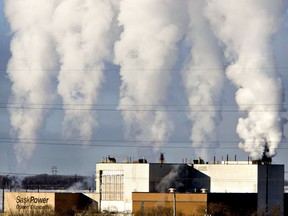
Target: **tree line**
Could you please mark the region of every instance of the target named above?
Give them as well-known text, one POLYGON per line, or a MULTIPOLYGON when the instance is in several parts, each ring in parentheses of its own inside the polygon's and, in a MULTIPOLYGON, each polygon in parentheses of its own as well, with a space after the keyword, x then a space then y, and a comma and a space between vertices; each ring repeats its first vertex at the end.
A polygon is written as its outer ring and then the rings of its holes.
POLYGON ((41 175, 28 176, 24 177, 14 176, 0 176, 0 185, 2 189, 8 189, 12 191, 17 190, 65 190, 69 189, 74 190, 93 190, 95 185, 93 177, 84 176, 76 175, 57 175, 39 174, 41 175))

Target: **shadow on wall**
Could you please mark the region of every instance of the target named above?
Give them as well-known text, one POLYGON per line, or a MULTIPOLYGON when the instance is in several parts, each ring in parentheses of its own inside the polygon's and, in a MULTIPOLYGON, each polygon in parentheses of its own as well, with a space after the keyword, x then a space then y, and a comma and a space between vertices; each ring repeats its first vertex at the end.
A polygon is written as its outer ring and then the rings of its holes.
POLYGON ((153 184, 150 192, 168 192, 169 188, 175 188, 178 193, 195 193, 208 192, 210 189, 210 177, 193 168, 193 166, 189 164, 178 164, 180 165, 167 166, 163 166, 158 169, 157 176, 154 174, 155 179, 153 180, 153 184))
POLYGON ((198 170, 197 170, 193 168, 191 175, 192 176, 191 179, 192 180, 190 184, 191 184, 191 188, 193 190, 188 192, 198 193, 200 192, 205 193, 210 191, 210 177, 203 173, 198 170))

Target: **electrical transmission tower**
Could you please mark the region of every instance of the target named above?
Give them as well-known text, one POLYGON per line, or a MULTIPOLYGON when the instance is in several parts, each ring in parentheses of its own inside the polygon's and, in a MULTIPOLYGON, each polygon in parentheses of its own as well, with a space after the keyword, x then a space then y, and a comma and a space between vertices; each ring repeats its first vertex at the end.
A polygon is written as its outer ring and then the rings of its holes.
POLYGON ((52 170, 51 168, 52 172, 52 175, 57 175, 57 166, 52 166, 52 170))

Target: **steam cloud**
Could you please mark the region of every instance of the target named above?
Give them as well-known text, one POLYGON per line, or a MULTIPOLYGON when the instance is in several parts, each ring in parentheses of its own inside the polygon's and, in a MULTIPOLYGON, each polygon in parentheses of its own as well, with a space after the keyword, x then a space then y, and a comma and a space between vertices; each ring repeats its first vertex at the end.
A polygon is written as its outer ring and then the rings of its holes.
POLYGON ((277 71, 274 56, 273 37, 282 26, 287 4, 285 0, 242 0, 237 2, 224 0, 189 1, 159 0, 93 0, 5 0, 5 12, 13 34, 11 45, 12 56, 7 67, 7 72, 12 84, 11 104, 19 106, 17 109, 9 108, 13 136, 21 142, 14 145, 19 165, 31 157, 35 148, 35 140, 45 120, 46 113, 42 107, 54 101, 57 93, 62 97, 65 114, 63 124, 63 133, 66 138, 80 137, 85 140, 91 139, 94 130, 98 124, 93 107, 99 100, 99 91, 105 78, 105 66, 107 62, 113 62, 120 66, 121 85, 119 106, 125 123, 127 140, 152 140, 156 149, 169 139, 173 130, 173 124, 165 107, 173 68, 183 68, 182 75, 190 109, 187 117, 192 121, 191 136, 192 146, 200 149, 198 153, 203 157, 208 157, 206 150, 202 149, 203 145, 211 144, 217 147, 217 125, 221 119, 220 112, 225 71, 227 76, 237 87, 236 100, 241 111, 247 112, 247 117, 241 117, 238 122, 237 131, 242 141, 239 145, 254 158, 261 158, 266 141, 270 148, 269 156, 273 156, 282 137, 283 121, 281 114, 283 99, 283 84, 277 71), (183 65, 176 65, 178 59, 179 47, 184 41, 188 54, 183 65), (58 77, 58 87, 56 92, 51 81, 58 77), (38 109, 24 109, 28 106, 37 106, 38 109), (31 145, 25 145, 25 140, 31 142, 31 145), (228 61, 229 67, 223 67, 228 61))
POLYGON ((5 12, 13 34, 13 38, 11 42, 11 48, 12 56, 7 67, 7 72, 12 84, 12 95, 9 102, 14 105, 10 108, 9 107, 12 136, 17 138, 16 143, 14 146, 18 163, 19 164, 25 163, 26 159, 31 157, 35 148, 37 135, 44 121, 45 116, 45 112, 42 108, 46 104, 52 101, 54 97, 54 93, 52 90, 51 78, 56 74, 53 71, 55 63, 53 48, 51 39, 49 35, 49 23, 53 10, 53 1, 49 1, 41 0, 37 1, 29 0, 12 0, 10 1, 5 1, 5 12))
MULTIPOLYGON (((184 6, 172 0, 141 0, 137 1, 131 0, 123 0, 120 4, 120 12, 118 20, 124 30, 119 41, 115 44, 115 63, 121 66, 120 72, 122 81, 120 92, 120 103, 119 108, 122 112, 123 119, 126 123, 126 135, 135 139, 144 140, 154 140, 162 142, 169 139, 173 126, 166 113, 163 104, 166 98, 166 94, 171 78, 170 70, 176 61, 178 49, 177 44, 183 36, 183 28, 182 26, 184 6), (137 110, 131 113, 130 108, 137 110), (177 16, 171 16, 171 14, 177 14, 177 16)), ((158 148, 160 144, 155 143, 158 148)))
POLYGON ((65 111, 65 115, 63 124, 64 134, 66 138, 80 138, 83 140, 90 140, 94 130, 97 125, 95 114, 92 110, 94 104, 98 104, 99 90, 104 78, 103 72, 105 60, 111 59, 111 51, 115 38, 113 24, 114 24, 115 8, 113 1, 93 0, 72 0, 70 1, 62 1, 56 9, 53 19, 54 34, 57 42, 57 48, 60 58, 61 67, 58 78, 59 82, 58 88, 58 92, 61 96, 63 100, 63 107, 65 111), (85 111, 82 110, 84 107, 85 111))
POLYGON ((220 0, 211 0, 207 2, 206 14, 217 36, 225 46, 225 55, 230 64, 226 71, 228 78, 232 80, 238 88, 236 95, 236 100, 239 106, 240 110, 248 112, 247 118, 240 118, 237 127, 237 131, 242 141, 239 146, 249 153, 253 158, 258 159, 262 156, 265 144, 267 141, 270 151, 268 156, 274 156, 278 145, 282 138, 282 121, 281 114, 283 99, 283 90, 281 81, 276 69, 271 41, 278 28, 281 24, 285 15, 286 1, 282 0, 273 1, 265 0, 260 0, 252 1, 246 0, 235 2, 220 0))
POLYGON ((188 103, 191 111, 188 114, 188 118, 192 120, 193 126, 192 124, 191 134, 192 146, 196 148, 197 155, 208 159, 212 152, 207 150, 209 145, 214 147, 217 146, 217 142, 218 138, 216 129, 221 117, 220 114, 220 109, 224 75, 224 67, 222 61, 220 49, 214 36, 208 24, 207 20, 203 15, 203 11, 204 1, 201 0, 189 1, 189 7, 190 22, 186 37, 186 43, 191 51, 183 70, 183 80, 188 98, 188 103))

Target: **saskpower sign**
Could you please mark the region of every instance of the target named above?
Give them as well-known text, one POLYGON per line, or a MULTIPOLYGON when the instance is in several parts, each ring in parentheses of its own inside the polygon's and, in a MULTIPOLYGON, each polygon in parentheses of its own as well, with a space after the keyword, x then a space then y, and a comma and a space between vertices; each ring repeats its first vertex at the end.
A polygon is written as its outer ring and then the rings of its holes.
POLYGON ((7 212, 13 212, 37 210, 45 210, 45 209, 49 210, 53 210, 55 206, 55 194, 53 193, 37 193, 17 192, 6 192, 4 196, 4 211, 7 212))

